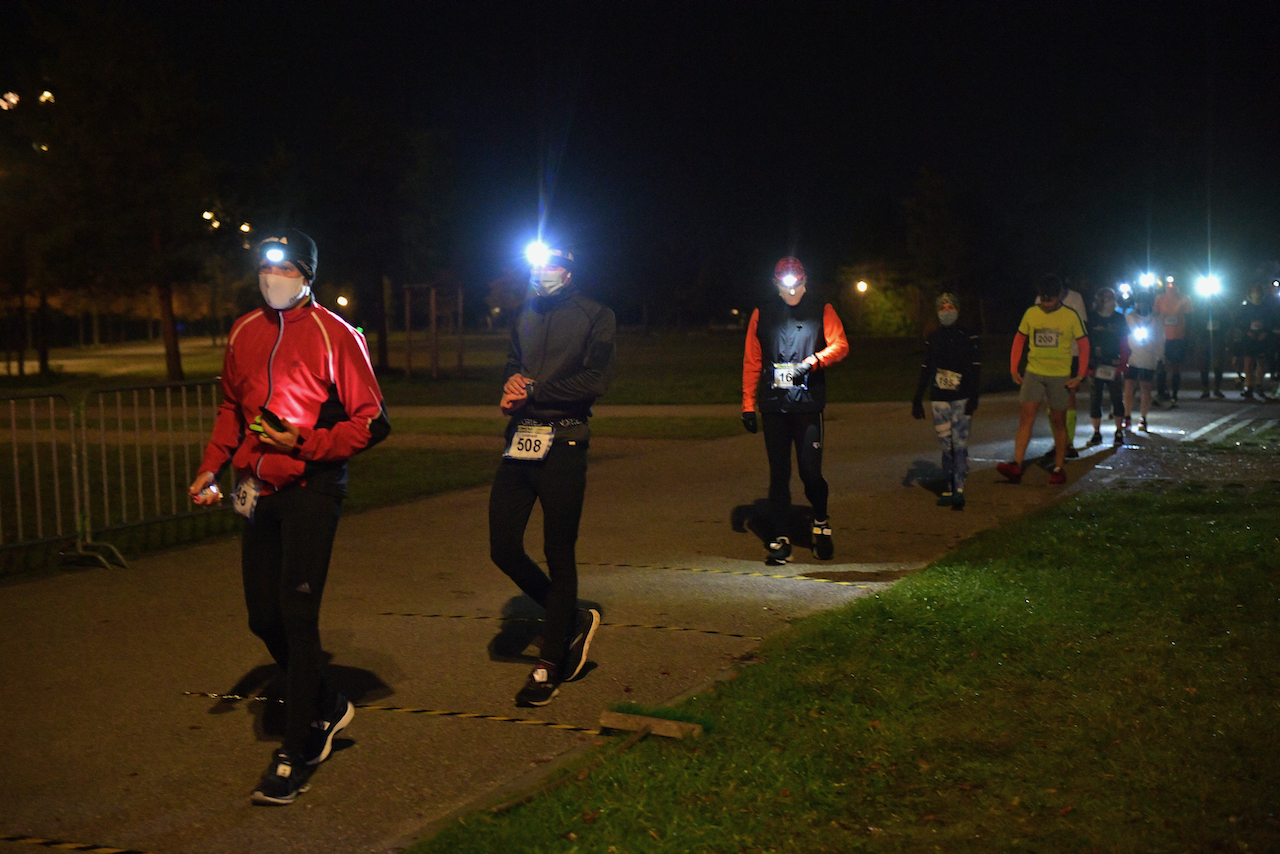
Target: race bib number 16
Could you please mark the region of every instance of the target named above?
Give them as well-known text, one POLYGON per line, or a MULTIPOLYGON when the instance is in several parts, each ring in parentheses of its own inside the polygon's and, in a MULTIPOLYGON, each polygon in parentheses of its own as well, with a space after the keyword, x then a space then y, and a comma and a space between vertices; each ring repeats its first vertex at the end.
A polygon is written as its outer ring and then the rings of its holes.
POLYGON ((545 458, 551 446, 554 436, 554 429, 548 425, 519 425, 503 457, 511 459, 537 461, 545 458))

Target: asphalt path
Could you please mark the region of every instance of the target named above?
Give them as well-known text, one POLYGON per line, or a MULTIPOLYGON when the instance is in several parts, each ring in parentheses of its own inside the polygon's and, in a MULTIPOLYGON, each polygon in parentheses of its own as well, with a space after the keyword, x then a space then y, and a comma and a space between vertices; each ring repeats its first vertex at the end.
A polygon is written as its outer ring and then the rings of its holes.
MULTIPOLYGON (((766 568, 761 539, 732 525, 733 511, 763 500, 768 474, 760 435, 691 442, 596 442, 578 550, 582 597, 605 614, 585 675, 542 710, 515 709, 511 700, 533 662, 525 647, 538 631, 537 611, 487 559, 487 487, 467 490, 351 515, 340 525, 321 621, 332 681, 362 707, 306 793, 289 808, 251 807, 248 796, 277 742, 281 719, 275 675, 262 645, 248 633, 240 588, 238 540, 229 539, 156 554, 121 569, 88 569, 6 584, 0 602, 0 654, 8 743, 0 762, 0 835, 147 852, 379 852, 397 849, 459 815, 502 798, 594 741, 600 712, 623 700, 654 704, 710 687, 795 618, 875 593, 976 533, 1050 503, 1065 493, 1036 468, 1016 487, 995 476, 994 463, 1010 456, 1018 404, 1006 395, 984 398, 971 434, 972 469, 963 513, 936 507, 930 486, 939 464, 931 423, 912 421, 906 404, 840 404, 827 411, 825 464, 836 547, 835 561, 819 564, 803 548, 786 568, 766 568), (220 701, 201 694, 269 698, 220 701)), ((1120 460, 1140 460, 1144 449, 1198 435, 1208 438, 1280 415, 1280 407, 1189 399, 1180 409, 1153 412, 1151 434, 1131 434, 1127 448, 1095 447, 1069 466, 1068 492, 1114 481, 1120 460)), ((737 420, 736 407, 600 407, 598 415, 714 415, 737 420)), ((527 540, 530 554, 540 557, 540 522, 536 512, 527 540)), ((1047 424, 1041 418, 1031 454, 1049 447, 1047 424)), ((31 841, 0 841, 0 852, 33 851, 31 841)), ((1076 445, 1089 437, 1088 417, 1082 417, 1076 445)), ((465 407, 432 415, 477 415, 465 407)), ((797 478, 793 500, 804 502, 797 478)))

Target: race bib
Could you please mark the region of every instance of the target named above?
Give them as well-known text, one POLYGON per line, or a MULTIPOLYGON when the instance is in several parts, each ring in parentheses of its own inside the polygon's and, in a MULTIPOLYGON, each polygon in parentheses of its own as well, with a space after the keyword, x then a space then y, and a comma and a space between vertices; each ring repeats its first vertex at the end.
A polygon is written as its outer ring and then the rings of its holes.
POLYGON ((942 369, 937 369, 935 373, 935 386, 940 389, 951 391, 956 390, 960 387, 961 377, 960 373, 942 369))
POLYGON ((1260 320, 1252 320, 1250 324, 1250 331, 1261 331, 1263 327, 1263 322, 1260 320))
POLYGON ((509 445, 504 454, 505 458, 528 461, 538 461, 544 459, 549 451, 554 437, 554 428, 549 425, 518 425, 509 445))
POLYGON ((1059 330, 1051 329, 1038 329, 1034 330, 1033 339, 1034 346, 1041 348, 1058 348, 1059 330))
POLYGON ((1116 376, 1116 370, 1115 366, 1107 365, 1099 365, 1095 372, 1095 376, 1098 380, 1107 381, 1114 380, 1116 376))
POLYGON ((233 498, 233 510, 247 519, 252 519, 256 504, 261 494, 261 482, 252 476, 248 476, 241 480, 236 486, 233 498))
POLYGON ((773 388, 780 389, 807 388, 807 377, 797 377, 794 372, 800 363, 774 363, 774 369, 773 388))
POLYGON ((1165 315, 1163 319, 1165 327, 1171 327, 1178 326, 1181 321, 1181 315, 1165 315))

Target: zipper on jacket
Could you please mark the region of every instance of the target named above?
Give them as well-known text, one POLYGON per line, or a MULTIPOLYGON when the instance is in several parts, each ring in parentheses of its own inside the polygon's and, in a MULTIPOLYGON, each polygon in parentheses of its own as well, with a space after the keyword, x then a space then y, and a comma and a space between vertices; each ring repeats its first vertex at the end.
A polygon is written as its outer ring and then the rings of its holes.
MULTIPOLYGON (((265 400, 263 406, 268 408, 273 394, 273 365, 275 356, 282 340, 285 321, 283 316, 284 312, 279 310, 279 329, 276 341, 271 351, 268 362, 268 392, 265 400)), ((260 456, 254 467, 255 474, 260 478, 260 467, 262 460, 260 456)))

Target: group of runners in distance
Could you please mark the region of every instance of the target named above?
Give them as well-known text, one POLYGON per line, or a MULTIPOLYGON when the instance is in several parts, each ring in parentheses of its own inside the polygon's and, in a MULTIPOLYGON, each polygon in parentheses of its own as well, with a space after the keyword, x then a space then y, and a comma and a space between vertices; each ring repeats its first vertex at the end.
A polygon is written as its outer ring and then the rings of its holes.
MULTIPOLYGON (((250 799, 257 804, 286 805, 308 789, 315 768, 332 754, 335 736, 353 720, 355 706, 325 681, 319 627, 320 605, 347 483, 347 461, 385 438, 392 428, 362 333, 314 300, 317 248, 308 235, 290 228, 262 240, 256 252, 263 307, 238 318, 228 336, 213 433, 189 492, 198 506, 221 502, 216 476, 227 465, 235 472, 233 508, 244 517, 241 556, 243 586, 250 626, 284 673, 285 733, 250 799)), ((505 450, 492 485, 487 513, 491 560, 546 613, 536 662, 514 699, 519 706, 548 704, 564 684, 580 677, 601 618, 599 610, 579 606, 575 547, 584 500, 592 408, 614 376, 616 323, 613 311, 581 293, 574 278, 576 260, 570 251, 543 246, 541 257, 531 258, 530 295, 513 323, 499 406, 506 417, 505 450), (535 502, 542 508, 545 570, 525 552, 524 535, 535 502)), ((1094 444, 1100 443, 1101 396, 1109 388, 1116 419, 1115 443, 1120 444, 1129 413, 1136 385, 1141 387, 1141 429, 1145 429, 1153 377, 1163 355, 1176 401, 1191 308, 1172 286, 1160 298, 1139 293, 1129 314, 1119 313, 1115 292, 1103 287, 1095 296, 1089 341, 1080 297, 1051 275, 1038 282, 1038 304, 1027 310, 1014 340, 1010 368, 1022 406, 1013 462, 997 466, 1006 479, 1020 480, 1032 425, 1042 404, 1048 402, 1055 443, 1050 482, 1063 483, 1063 461, 1071 452, 1075 388, 1092 373, 1094 444)), ((827 371, 850 350, 843 326, 832 305, 811 293, 802 262, 788 255, 774 266, 772 294, 749 315, 742 372, 742 425, 752 434, 762 430, 769 471, 767 511, 757 519, 769 566, 785 565, 793 555, 790 484, 792 452, 812 511, 807 544, 817 560, 832 560, 835 550, 822 464, 827 371)), ((947 292, 936 298, 938 327, 928 335, 911 414, 924 420, 927 393, 946 481, 937 504, 964 509, 968 434, 980 393, 980 339, 959 323, 960 299, 947 292)), ((1240 312, 1248 396, 1263 394, 1256 376, 1263 356, 1273 356, 1275 318, 1253 294, 1240 312)), ((1214 370, 1219 397, 1222 365, 1209 345, 1203 372, 1214 370)), ((1222 310, 1206 330, 1226 319, 1222 310)))

